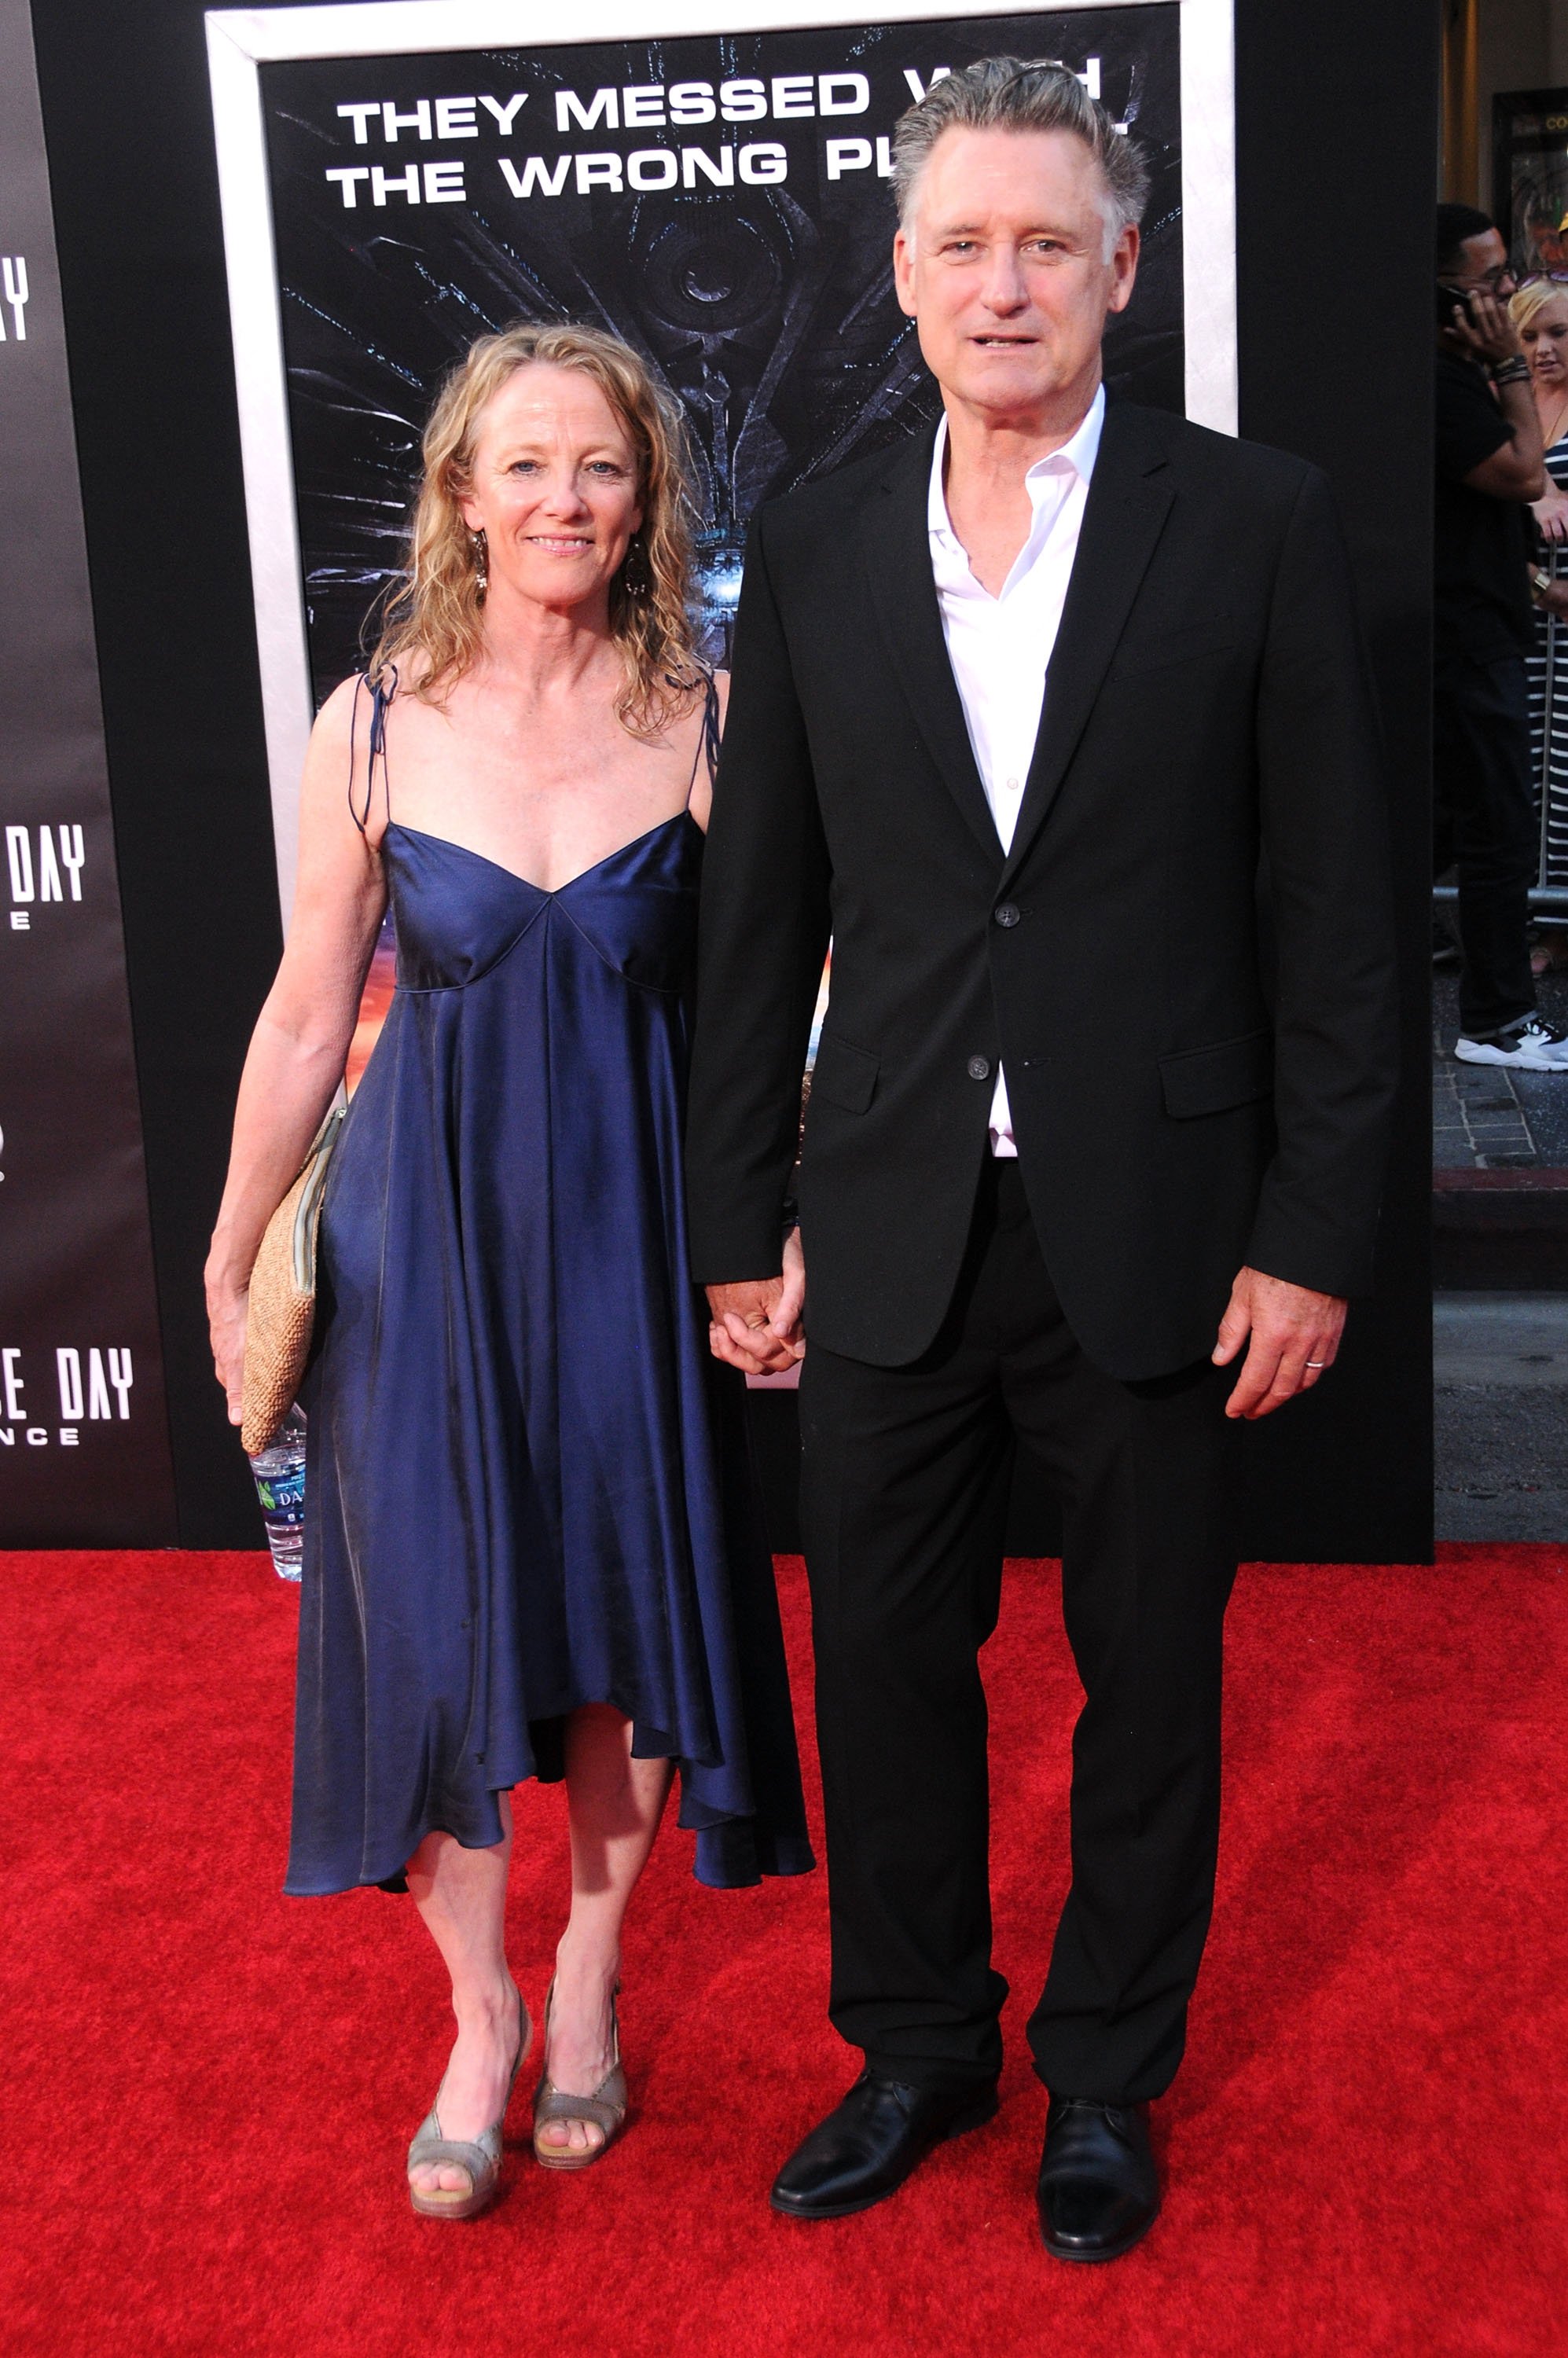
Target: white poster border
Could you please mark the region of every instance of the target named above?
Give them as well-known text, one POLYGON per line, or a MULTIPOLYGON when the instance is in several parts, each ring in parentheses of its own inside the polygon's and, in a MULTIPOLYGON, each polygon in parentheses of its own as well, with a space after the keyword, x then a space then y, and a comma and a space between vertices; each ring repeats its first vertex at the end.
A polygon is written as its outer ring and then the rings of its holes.
MULTIPOLYGON (((264 62, 578 46, 593 42, 821 28, 1012 13, 1005 0, 783 0, 737 17, 736 0, 663 0, 654 34, 646 0, 577 0, 568 32, 535 0, 348 0, 348 4, 207 12, 206 27, 235 367, 248 531, 280 901, 287 927, 295 892, 299 782, 313 712, 281 314, 259 72, 264 62)), ((1233 435, 1238 422, 1233 0, 1173 0, 1180 6, 1185 406, 1189 418, 1233 435)), ((1170 5, 1172 0, 1051 0, 1046 14, 1096 7, 1170 5)))

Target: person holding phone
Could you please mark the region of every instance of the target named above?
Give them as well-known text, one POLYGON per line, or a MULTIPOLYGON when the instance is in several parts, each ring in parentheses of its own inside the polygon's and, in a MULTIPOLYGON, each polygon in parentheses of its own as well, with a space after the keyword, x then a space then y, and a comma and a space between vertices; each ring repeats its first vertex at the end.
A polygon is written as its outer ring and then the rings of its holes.
POLYGON ((1461 957, 1458 1060, 1533 1070, 1568 1069, 1568 1037, 1538 1012, 1528 936, 1530 889, 1536 867, 1537 828, 1531 787, 1526 657, 1535 642, 1528 567, 1533 542, 1530 508, 1548 489, 1540 420, 1519 331, 1508 306, 1517 288, 1502 237, 1488 217, 1471 206, 1445 203, 1436 211, 1437 303, 1434 598, 1434 873, 1456 868, 1461 957))

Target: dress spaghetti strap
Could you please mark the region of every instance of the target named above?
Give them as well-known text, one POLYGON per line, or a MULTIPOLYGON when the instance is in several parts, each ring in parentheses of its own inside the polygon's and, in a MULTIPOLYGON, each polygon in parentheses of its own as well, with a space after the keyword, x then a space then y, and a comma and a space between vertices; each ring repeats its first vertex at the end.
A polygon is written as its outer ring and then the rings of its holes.
POLYGON ((719 698, 716 682, 712 672, 704 668, 702 674, 705 685, 705 699, 702 729, 695 755, 686 803, 688 811, 700 766, 706 754, 710 786, 715 776, 720 743, 719 698))
POLYGON ((357 675, 351 714, 350 773, 348 793, 351 816, 362 837, 366 834, 373 801, 376 769, 379 760, 386 818, 390 824, 390 793, 385 742, 385 716, 397 689, 398 676, 395 665, 388 665, 391 686, 383 686, 383 676, 357 675), (355 805, 356 739, 360 690, 367 688, 372 702, 363 817, 355 805))

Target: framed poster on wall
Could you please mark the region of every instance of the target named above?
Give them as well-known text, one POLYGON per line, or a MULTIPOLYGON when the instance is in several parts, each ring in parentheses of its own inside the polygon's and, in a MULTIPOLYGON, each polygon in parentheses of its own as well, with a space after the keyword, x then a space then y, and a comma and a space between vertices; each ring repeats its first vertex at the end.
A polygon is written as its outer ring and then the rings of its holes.
POLYGON ((517 319, 586 319, 637 347, 685 406, 700 480, 700 593, 711 643, 721 647, 750 517, 758 503, 866 454, 933 418, 937 397, 891 286, 890 135, 898 115, 946 70, 997 52, 1067 62, 1141 144, 1154 176, 1138 288, 1106 345, 1111 394, 1176 408, 1222 431, 1237 426, 1231 0, 1121 0, 1025 12, 899 0, 866 22, 843 0, 736 9, 733 0, 669 0, 653 34, 646 0, 581 0, 569 23, 525 0, 366 0, 362 4, 211 13, 207 17, 280 894, 286 916, 292 898, 297 784, 313 710, 358 661, 364 620, 399 566, 424 418, 441 376, 474 337, 517 319))
POLYGON ((1494 180, 1493 214, 1509 243, 1511 264, 1519 280, 1536 276, 1568 279, 1568 89, 1498 93, 1494 99, 1493 158, 1494 180))

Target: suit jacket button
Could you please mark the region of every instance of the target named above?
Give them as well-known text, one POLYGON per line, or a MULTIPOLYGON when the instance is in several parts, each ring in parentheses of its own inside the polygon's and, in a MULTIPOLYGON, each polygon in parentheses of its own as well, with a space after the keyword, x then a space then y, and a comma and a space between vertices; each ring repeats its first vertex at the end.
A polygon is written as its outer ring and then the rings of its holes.
POLYGON ((1022 913, 1017 906, 1010 902, 1000 905, 994 912, 995 922, 1003 928, 1011 928, 1019 923, 1022 913))
POLYGON ((988 1059, 980 1055, 975 1055, 968 1058, 967 1069, 970 1077, 978 1081, 983 1081, 989 1077, 991 1066, 988 1059))

